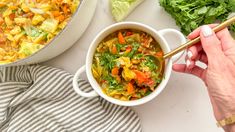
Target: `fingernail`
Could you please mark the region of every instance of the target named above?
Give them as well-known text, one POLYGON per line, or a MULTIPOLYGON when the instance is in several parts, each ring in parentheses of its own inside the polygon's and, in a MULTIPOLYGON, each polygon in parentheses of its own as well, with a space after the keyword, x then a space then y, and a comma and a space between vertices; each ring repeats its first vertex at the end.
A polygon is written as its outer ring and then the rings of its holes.
POLYGON ((191 59, 193 55, 191 51, 188 51, 187 54, 188 58, 190 58, 191 59))
POLYGON ((191 63, 190 60, 187 60, 186 62, 186 66, 189 67, 191 63))
POLYGON ((203 25, 205 26, 202 26, 201 30, 203 34, 204 37, 208 37, 212 35, 213 34, 213 30, 207 25, 203 25))

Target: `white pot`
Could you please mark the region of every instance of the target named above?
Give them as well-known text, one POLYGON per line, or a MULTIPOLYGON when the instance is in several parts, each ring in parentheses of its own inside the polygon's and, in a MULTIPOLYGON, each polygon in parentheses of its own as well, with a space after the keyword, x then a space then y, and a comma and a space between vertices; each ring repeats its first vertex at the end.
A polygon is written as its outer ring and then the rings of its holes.
POLYGON ((110 26, 105 29, 98 34, 91 44, 88 51, 86 58, 86 62, 85 66, 84 66, 78 70, 73 79, 73 86, 76 93, 82 96, 87 97, 91 97, 100 96, 110 102, 118 105, 129 106, 134 106, 138 105, 143 104, 151 100, 157 96, 162 92, 166 85, 170 77, 172 70, 172 63, 180 58, 180 56, 184 53, 182 52, 181 52, 177 54, 168 60, 166 61, 164 71, 164 78, 155 91, 154 91, 149 95, 140 99, 131 101, 123 101, 110 97, 103 93, 102 89, 101 88, 95 79, 92 74, 91 68, 92 64, 93 56, 98 45, 105 37, 114 32, 121 29, 134 29, 138 30, 143 31, 151 35, 160 45, 163 50, 164 53, 167 53, 171 51, 169 45, 165 39, 164 36, 168 34, 173 34, 179 39, 181 44, 183 44, 187 41, 183 34, 178 31, 174 29, 164 29, 160 31, 156 31, 156 30, 144 24, 133 22, 122 22, 110 26), (81 91, 77 83, 77 81, 80 76, 85 71, 89 82, 94 90, 93 92, 87 93, 81 91))
POLYGON ((12 63, 0 65, 0 67, 10 66, 21 65, 37 63, 45 61, 50 59, 60 54, 72 46, 81 36, 84 32, 88 26, 92 18, 96 8, 97 2, 99 0, 81 0, 81 2, 77 10, 72 17, 65 28, 48 44, 40 50, 37 52, 26 58, 17 61, 12 63))

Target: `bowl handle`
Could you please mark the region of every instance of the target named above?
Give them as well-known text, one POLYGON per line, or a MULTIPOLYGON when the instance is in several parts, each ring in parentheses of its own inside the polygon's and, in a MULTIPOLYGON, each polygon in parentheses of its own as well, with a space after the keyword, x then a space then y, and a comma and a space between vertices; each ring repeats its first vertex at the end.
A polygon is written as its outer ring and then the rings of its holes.
POLYGON ((95 97, 99 95, 94 91, 94 90, 88 93, 83 92, 80 88, 77 81, 78 81, 78 79, 82 73, 86 71, 86 66, 85 65, 81 67, 76 73, 73 79, 73 87, 76 93, 80 95, 80 96, 87 97, 95 97))
MULTIPOLYGON (((165 35, 170 33, 171 35, 173 33, 176 37, 177 35, 177 37, 180 41, 180 43, 181 45, 186 43, 187 41, 185 37, 180 31, 173 29, 164 29, 159 31, 160 35, 162 35, 164 38, 165 35)), ((179 60, 182 55, 183 55, 184 51, 182 51, 180 52, 175 55, 171 57, 172 61, 175 62, 179 60)))

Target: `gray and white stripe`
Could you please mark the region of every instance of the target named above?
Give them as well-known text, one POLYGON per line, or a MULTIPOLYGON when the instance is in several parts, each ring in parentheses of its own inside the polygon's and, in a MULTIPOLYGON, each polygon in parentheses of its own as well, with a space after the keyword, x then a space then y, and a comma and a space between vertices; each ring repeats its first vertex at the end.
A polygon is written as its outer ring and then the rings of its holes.
MULTIPOLYGON (((134 111, 127 107, 118 106, 110 103, 98 97, 94 98, 84 98, 78 95, 73 91, 72 84, 72 75, 59 69, 43 66, 34 65, 30 66, 23 66, 0 68, 0 131, 3 132, 141 132, 140 120, 134 111)), ((77 80, 84 91, 90 91, 91 89, 90 85, 85 80, 77 80)))

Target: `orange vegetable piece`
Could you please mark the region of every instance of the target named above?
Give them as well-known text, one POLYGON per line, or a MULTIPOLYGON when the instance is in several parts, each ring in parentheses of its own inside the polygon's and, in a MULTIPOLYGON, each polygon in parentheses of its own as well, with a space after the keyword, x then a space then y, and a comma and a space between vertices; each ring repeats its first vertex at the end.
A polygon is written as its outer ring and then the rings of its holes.
MULTIPOLYGON (((4 44, 5 44, 6 40, 6 37, 3 36, 3 33, 0 32, 0 44, 4 44)), ((1 46, 2 45, 0 45, 0 46, 1 46)))
POLYGON ((159 57, 163 57, 163 53, 164 52, 160 51, 156 53, 156 56, 159 57))
POLYGON ((0 17, 0 25, 4 23, 4 21, 2 17, 0 17))
POLYGON ((61 16, 56 17, 56 21, 57 20, 60 22, 64 21, 65 17, 63 15, 59 15, 61 16))
POLYGON ((132 83, 128 83, 127 86, 127 90, 128 94, 134 94, 135 93, 135 89, 132 83))
POLYGON ((127 53, 131 52, 132 48, 133 47, 128 46, 126 49, 126 53, 127 53))
POLYGON ((62 9, 65 14, 68 14, 70 10, 69 9, 67 5, 64 5, 62 9))
POLYGON ((27 17, 29 18, 33 18, 34 14, 32 12, 28 12, 30 13, 27 13, 27 17))
POLYGON ((125 44, 126 43, 124 38, 121 32, 119 32, 118 35, 118 40, 120 44, 125 44))
POLYGON ((117 52, 117 47, 115 45, 112 47, 112 51, 110 51, 114 54, 117 54, 118 50, 117 52))
POLYGON ((0 3, 0 8, 6 5, 7 4, 0 3))
POLYGON ((148 80, 148 76, 144 73, 140 71, 136 70, 134 71, 136 75, 136 79, 139 84, 140 84, 147 81, 148 80))
POLYGON ((119 68, 118 67, 114 67, 111 72, 113 76, 114 75, 118 75, 119 73, 119 68))
POLYGON ((14 20, 15 16, 15 13, 11 13, 9 16, 10 19, 13 20, 14 20))
POLYGON ((52 11, 53 16, 56 17, 60 16, 60 12, 58 11, 52 11))

